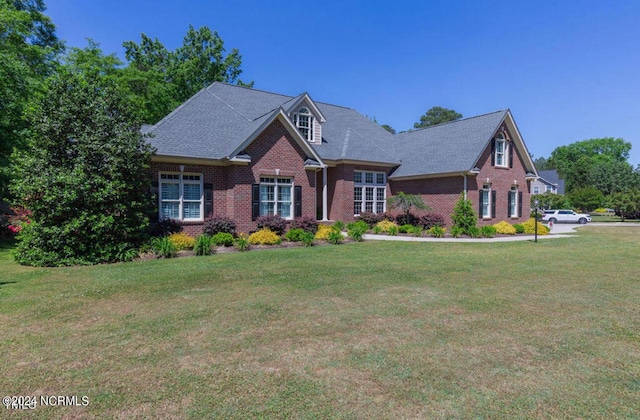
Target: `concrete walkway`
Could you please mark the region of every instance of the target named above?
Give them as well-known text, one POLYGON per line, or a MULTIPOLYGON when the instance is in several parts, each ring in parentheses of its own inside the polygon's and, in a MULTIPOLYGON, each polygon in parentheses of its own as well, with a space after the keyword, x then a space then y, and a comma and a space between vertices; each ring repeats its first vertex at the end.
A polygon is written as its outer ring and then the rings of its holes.
MULTIPOLYGON (((467 238, 443 238, 423 237, 401 236, 396 236, 369 234, 365 234, 363 239, 368 240, 395 241, 420 242, 451 242, 470 243, 493 242, 535 241, 534 235, 518 235, 489 238, 479 238, 475 239, 467 238)), ((566 237, 570 237, 575 233, 577 229, 586 226, 636 227, 640 227, 640 223, 631 223, 614 222, 610 223, 590 223, 585 225, 575 224, 554 224, 548 235, 538 235, 538 240, 542 240, 566 237)))

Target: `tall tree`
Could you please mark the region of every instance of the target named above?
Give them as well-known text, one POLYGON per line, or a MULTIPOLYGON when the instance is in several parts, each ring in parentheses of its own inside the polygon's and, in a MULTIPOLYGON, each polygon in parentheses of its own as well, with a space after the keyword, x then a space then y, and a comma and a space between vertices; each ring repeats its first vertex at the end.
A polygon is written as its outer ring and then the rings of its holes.
POLYGON ((569 192, 575 189, 591 186, 590 174, 593 169, 598 166, 615 164, 616 162, 628 164, 627 162, 631 148, 631 143, 627 142, 620 138, 599 138, 581 141, 556 148, 552 153, 548 162, 551 167, 557 169, 561 178, 565 179, 566 190, 569 192))
POLYGON ((460 114, 453 110, 438 106, 434 106, 428 110, 425 114, 420 117, 420 121, 415 123, 414 126, 415 129, 419 129, 447 122, 454 121, 458 119, 462 118, 462 114, 460 114))
POLYGON ((237 48, 225 55, 224 43, 218 33, 205 26, 197 29, 190 25, 182 45, 174 51, 169 51, 157 38, 153 39, 142 33, 140 44, 128 40, 123 44, 129 65, 125 69, 124 76, 130 88, 138 97, 139 103, 145 110, 145 118, 147 123, 155 123, 173 109, 203 88, 214 82, 219 81, 252 87, 253 83, 243 83, 239 78, 241 71, 241 56, 237 48))
POLYGON ((136 248, 145 240, 148 210, 151 204, 148 192, 150 185, 149 162, 152 151, 140 132, 140 125, 130 107, 130 102, 107 79, 88 76, 62 68, 49 82, 47 95, 31 104, 29 148, 16 156, 14 169, 18 176, 13 181, 12 188, 20 203, 31 211, 31 223, 23 225, 15 257, 22 264, 46 266, 89 264, 126 259, 133 256, 136 248))
POLYGON ((27 127, 23 114, 28 103, 37 93, 42 80, 53 72, 58 54, 64 50, 63 43, 56 37, 54 24, 44 13, 46 9, 43 0, 0 0, 0 200, 6 193, 6 186, 10 175, 8 171, 8 159, 14 148, 24 147, 24 131, 27 127))

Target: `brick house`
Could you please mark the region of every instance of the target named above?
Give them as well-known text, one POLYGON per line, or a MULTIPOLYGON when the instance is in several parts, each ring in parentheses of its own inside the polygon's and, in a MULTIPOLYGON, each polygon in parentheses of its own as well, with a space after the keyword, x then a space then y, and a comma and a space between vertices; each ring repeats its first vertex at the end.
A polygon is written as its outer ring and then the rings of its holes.
POLYGON ((255 230, 255 219, 264 214, 278 214, 287 219, 305 216, 327 221, 332 220, 352 221, 359 214, 366 211, 379 213, 387 211, 386 198, 399 192, 422 195, 426 204, 446 218, 448 226, 455 203, 463 193, 473 202, 479 215, 479 224, 492 224, 502 220, 518 222, 528 219, 531 181, 537 177, 534 165, 509 110, 468 118, 415 131, 393 135, 353 109, 314 101, 307 93, 294 97, 220 83, 215 83, 199 92, 155 125, 143 127, 143 132, 150 135, 149 142, 158 150, 152 160, 154 189, 158 197, 158 217, 182 220, 188 233, 200 233, 204 219, 212 215, 222 215, 235 220, 239 231, 255 230))

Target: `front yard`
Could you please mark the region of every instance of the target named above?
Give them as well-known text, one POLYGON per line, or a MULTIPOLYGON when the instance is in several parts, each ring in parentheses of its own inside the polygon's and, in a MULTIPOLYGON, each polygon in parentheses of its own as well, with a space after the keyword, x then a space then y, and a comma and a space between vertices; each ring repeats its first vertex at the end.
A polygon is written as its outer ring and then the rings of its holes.
MULTIPOLYGON (((302 247, 87 267, 39 269, 18 266, 10 259, 8 244, 0 242, 0 319, 2 334, 0 387, 5 395, 43 395, 88 396, 90 405, 74 407, 41 407, 9 413, 44 417, 245 418, 257 417, 318 418, 379 418, 560 417, 605 418, 640 417, 640 272, 637 267, 640 229, 586 226, 574 237, 539 242, 481 243, 437 243, 369 242, 306 248, 302 247)), ((3 416, 11 409, 0 406, 3 416)))

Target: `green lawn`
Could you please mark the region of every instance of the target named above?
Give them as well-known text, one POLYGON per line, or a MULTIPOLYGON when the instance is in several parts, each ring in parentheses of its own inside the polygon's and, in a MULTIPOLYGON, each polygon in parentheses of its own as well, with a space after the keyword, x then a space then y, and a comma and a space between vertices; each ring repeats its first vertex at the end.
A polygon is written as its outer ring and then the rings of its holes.
MULTIPOLYGON (((35 412, 10 413, 41 417, 176 418, 505 418, 639 418, 640 414, 640 272, 638 265, 640 227, 584 227, 572 238, 506 243, 421 243, 367 242, 332 246, 280 249, 88 267, 37 269, 15 266, 8 254, 8 246, 0 246, 0 358, 3 368, 0 385, 3 395, 87 395, 91 403, 86 407, 37 407, 35 412)), ((9 411, 0 405, 0 418, 9 411)))

